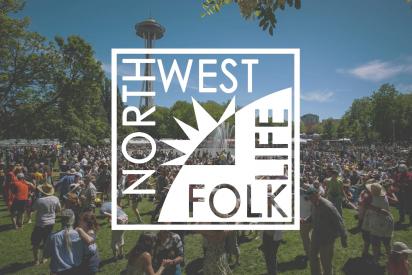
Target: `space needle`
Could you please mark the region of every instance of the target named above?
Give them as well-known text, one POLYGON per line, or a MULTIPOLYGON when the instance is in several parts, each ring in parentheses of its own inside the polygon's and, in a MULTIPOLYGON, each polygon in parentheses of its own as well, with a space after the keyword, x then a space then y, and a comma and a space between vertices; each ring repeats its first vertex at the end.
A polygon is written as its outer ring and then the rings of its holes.
MULTIPOLYGON (((146 20, 136 24, 135 26, 136 34, 143 39, 145 44, 145 48, 153 48, 154 44, 154 41, 162 38, 165 32, 165 28, 153 18, 150 18, 146 20)), ((140 108, 145 108, 149 107, 154 106, 154 97, 148 96, 141 96, 140 99, 140 105, 139 103, 140 108)), ((140 91, 147 92, 153 92, 153 82, 145 80, 142 84, 142 90, 140 91)), ((152 76, 152 64, 146 63, 145 65, 144 76, 152 76)), ((146 54, 145 58, 150 59, 152 55, 146 54)))

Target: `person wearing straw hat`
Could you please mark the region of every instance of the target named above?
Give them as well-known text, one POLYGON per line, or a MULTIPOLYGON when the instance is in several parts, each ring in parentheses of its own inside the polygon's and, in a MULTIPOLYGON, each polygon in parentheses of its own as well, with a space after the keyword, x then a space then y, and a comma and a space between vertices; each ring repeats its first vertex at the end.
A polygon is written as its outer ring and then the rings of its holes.
POLYGON ((56 217, 56 212, 60 212, 61 206, 58 198, 54 194, 54 188, 50 183, 45 183, 38 186, 37 189, 42 196, 36 200, 33 205, 33 211, 36 211, 36 223, 33 231, 31 236, 32 250, 33 248, 34 264, 36 265, 40 264, 40 244, 44 245, 47 240, 50 236, 52 232, 56 217))
POLYGON ((366 188, 372 196, 372 201, 367 207, 364 216, 362 226, 362 230, 368 231, 370 235, 370 241, 372 245, 374 260, 378 261, 380 253, 380 244, 383 243, 388 256, 390 252, 390 242, 393 234, 394 226, 393 218, 389 210, 389 205, 385 190, 378 181, 373 183, 366 184, 366 188))
POLYGON ((59 191, 60 195, 60 200, 64 200, 65 195, 70 192, 70 186, 73 184, 78 182, 80 178, 80 173, 79 175, 73 167, 72 169, 70 169, 68 173, 64 176, 56 183, 55 183, 54 187, 59 191))
POLYGON ((411 268, 410 264, 408 260, 408 256, 412 253, 412 249, 409 248, 405 243, 401 242, 394 242, 392 246, 391 253, 389 256, 389 258, 387 266, 388 275, 408 275, 411 268))

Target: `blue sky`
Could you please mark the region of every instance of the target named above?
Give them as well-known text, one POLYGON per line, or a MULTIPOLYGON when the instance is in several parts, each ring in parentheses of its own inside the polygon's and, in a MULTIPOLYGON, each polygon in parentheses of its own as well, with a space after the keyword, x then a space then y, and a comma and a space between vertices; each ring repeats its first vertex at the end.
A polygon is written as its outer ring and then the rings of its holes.
MULTIPOLYGON (((301 114, 310 112, 319 114, 321 118, 333 117, 338 118, 345 112, 354 98, 368 96, 382 84, 388 82, 394 84, 402 92, 412 92, 412 8, 402 0, 373 0, 323 1, 319 0, 303 1, 301 11, 291 8, 277 12, 278 24, 273 37, 260 30, 255 21, 245 21, 240 17, 237 5, 226 6, 220 14, 201 18, 202 9, 199 1, 191 0, 172 1, 92 0, 28 0, 25 8, 18 16, 31 16, 31 29, 52 39, 55 35, 66 36, 74 34, 82 36, 94 47, 96 56, 106 68, 110 67, 110 48, 132 48, 143 47, 143 41, 135 35, 134 24, 152 15, 167 28, 164 38, 156 42, 156 47, 175 48, 301 48, 302 99, 301 104, 301 114)), ((273 79, 273 75, 281 75, 286 63, 278 62, 276 68, 262 67, 260 74, 268 74, 266 79, 273 79)), ((170 103, 161 99, 159 104, 166 105, 170 103)))

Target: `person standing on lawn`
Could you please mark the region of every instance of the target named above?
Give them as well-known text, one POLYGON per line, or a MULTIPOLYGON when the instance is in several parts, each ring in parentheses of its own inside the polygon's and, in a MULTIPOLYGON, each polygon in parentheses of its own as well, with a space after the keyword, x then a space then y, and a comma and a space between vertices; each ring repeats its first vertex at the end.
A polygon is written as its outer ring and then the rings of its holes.
POLYGON ((51 258, 50 265, 51 274, 56 275, 72 275, 81 274, 80 269, 82 261, 87 252, 87 246, 80 237, 79 233, 73 229, 73 227, 75 220, 75 215, 73 211, 69 209, 64 209, 61 214, 61 220, 63 229, 57 232, 52 234, 46 244, 43 256, 51 258))
POLYGON ((92 211, 86 211, 81 214, 79 220, 79 226, 75 229, 79 234, 80 238, 81 238, 88 248, 87 254, 84 257, 81 269, 81 275, 94 275, 98 272, 100 263, 100 259, 96 242, 97 235, 96 234, 99 227, 96 217, 92 211))
POLYGON ((384 189, 379 183, 375 182, 366 185, 367 189, 372 196, 372 201, 367 207, 365 214, 363 218, 362 229, 370 233, 370 241, 372 245, 374 260, 378 262, 380 254, 380 246, 381 242, 383 243, 388 256, 390 253, 390 244, 393 233, 394 227, 394 223, 392 215, 390 212, 388 200, 384 189))
POLYGON ((109 164, 106 162, 102 162, 99 174, 96 181, 97 186, 99 189, 103 194, 103 198, 108 199, 110 198, 111 184, 111 173, 109 169, 108 170, 109 164))
POLYGON ((399 219, 398 224, 402 224, 405 220, 405 215, 409 215, 409 224, 412 225, 412 199, 411 201, 412 193, 412 172, 408 172, 408 168, 407 168, 406 164, 400 164, 398 168, 399 172, 396 176, 395 180, 395 184, 399 189, 397 196, 399 200, 399 219))
MULTIPOLYGON (((111 246, 113 253, 113 260, 120 260, 124 258, 124 248, 125 242, 124 238, 125 230, 115 230, 111 229, 111 246)), ((117 224, 128 224, 128 216, 123 210, 120 205, 121 199, 118 198, 117 203, 117 224)), ((100 209, 100 212, 108 218, 111 224, 112 215, 111 202, 105 202, 100 209)))
POLYGON ((17 180, 15 172, 15 165, 14 163, 10 163, 8 167, 8 170, 5 176, 4 186, 3 191, 3 198, 9 210, 11 210, 11 208, 13 201, 14 197, 13 193, 11 189, 14 182, 17 180))
POLYGON ((278 274, 278 270, 277 257, 278 249, 281 243, 282 239, 283 232, 278 230, 274 231, 263 231, 262 236, 262 242, 261 249, 264 255, 267 270, 267 274, 270 275, 274 275, 278 274))
POLYGON ((333 275, 333 268, 332 264, 333 260, 334 244, 337 237, 341 237, 341 243, 343 248, 347 248, 347 233, 341 216, 332 203, 326 199, 321 197, 317 190, 317 189, 310 187, 305 193, 310 199, 313 206, 311 215, 306 222, 311 221, 313 229, 311 237, 310 252, 310 259, 311 275, 333 275))
POLYGON ((94 184, 93 183, 95 180, 94 176, 86 176, 83 183, 81 183, 82 187, 82 189, 79 196, 81 203, 82 210, 83 212, 87 211, 91 211, 94 213, 96 207, 95 202, 97 194, 97 190, 94 184))
POLYGON ((31 240, 35 265, 40 264, 40 245, 44 245, 50 236, 52 232, 56 217, 56 213, 61 211, 61 206, 58 198, 54 194, 54 189, 52 185, 47 183, 38 186, 37 189, 41 193, 42 197, 38 198, 33 205, 33 211, 36 211, 36 221, 34 229, 31 236, 31 240))
POLYGON ((61 178, 58 182, 54 184, 54 187, 59 191, 60 195, 60 200, 63 201, 64 201, 64 197, 65 197, 67 193, 69 193, 71 185, 78 182, 79 178, 78 174, 76 177, 76 172, 74 168, 72 168, 68 173, 61 178), (76 178, 77 176, 77 180, 76 178))
POLYGON ((14 224, 15 229, 20 229, 23 225, 23 218, 26 207, 29 197, 30 190, 35 189, 35 187, 32 183, 25 181, 23 173, 18 173, 16 177, 17 178, 11 186, 11 189, 14 194, 13 202, 11 208, 11 215, 13 226, 14 224))
POLYGON ((341 216, 342 216, 342 203, 346 196, 342 179, 338 177, 339 173, 337 169, 333 168, 331 171, 331 178, 325 180, 326 190, 326 196, 329 201, 333 204, 341 216))
POLYGON ((303 246, 305 252, 305 256, 304 260, 306 264, 309 259, 310 251, 310 241, 311 241, 310 237, 312 229, 312 227, 311 223, 306 220, 311 216, 312 206, 312 204, 309 197, 305 195, 305 189, 309 188, 309 186, 305 186, 300 189, 300 217, 301 215, 300 224, 300 234, 303 246))

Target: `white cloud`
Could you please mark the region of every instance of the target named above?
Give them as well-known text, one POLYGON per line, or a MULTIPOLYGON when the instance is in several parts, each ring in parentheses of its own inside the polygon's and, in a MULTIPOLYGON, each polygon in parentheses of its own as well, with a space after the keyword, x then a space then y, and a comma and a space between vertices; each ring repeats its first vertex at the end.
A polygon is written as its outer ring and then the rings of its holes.
POLYGON ((370 81, 377 82, 390 79, 391 78, 403 74, 412 74, 412 61, 407 59, 406 60, 407 63, 402 64, 378 60, 374 60, 356 67, 349 69, 338 69, 337 71, 340 73, 350 74, 351 75, 361 79, 370 81))
POLYGON ((301 94, 301 99, 305 101, 320 102, 320 103, 325 102, 331 101, 334 94, 333 92, 321 91, 312 91, 314 92, 310 92, 301 94))

